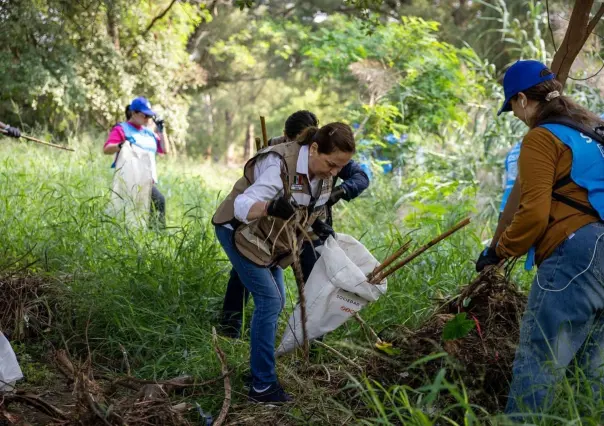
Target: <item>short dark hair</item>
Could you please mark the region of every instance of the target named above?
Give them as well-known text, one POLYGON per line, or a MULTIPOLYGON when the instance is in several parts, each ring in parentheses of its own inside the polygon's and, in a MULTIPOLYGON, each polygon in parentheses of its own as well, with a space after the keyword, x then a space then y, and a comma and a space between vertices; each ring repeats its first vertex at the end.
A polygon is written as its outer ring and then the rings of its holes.
POLYGON ((133 112, 130 107, 130 105, 127 105, 125 109, 126 120, 129 120, 132 116, 133 112))
POLYGON ((319 122, 315 114, 309 111, 305 110, 300 110, 290 115, 286 120, 285 125, 284 132, 287 138, 291 140, 295 140, 297 136, 301 134, 306 128, 311 127, 318 127, 319 122))

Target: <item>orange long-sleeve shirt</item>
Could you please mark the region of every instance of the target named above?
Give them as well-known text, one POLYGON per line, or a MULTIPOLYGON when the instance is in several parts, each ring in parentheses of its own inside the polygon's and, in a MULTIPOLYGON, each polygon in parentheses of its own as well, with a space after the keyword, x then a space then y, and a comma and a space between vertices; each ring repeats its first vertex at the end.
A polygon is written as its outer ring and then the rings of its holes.
MULTIPOLYGON (((520 256, 528 252, 530 246, 536 246, 536 263, 539 264, 553 253, 555 248, 578 229, 589 223, 599 221, 596 217, 584 213, 570 206, 552 199, 552 188, 555 182, 569 174, 572 166, 572 150, 546 129, 537 127, 529 131, 523 140, 518 163, 518 177, 521 187, 521 195, 519 207, 510 225, 501 236, 497 248, 497 255, 503 258, 520 256)), ((555 191, 589 207, 587 191, 573 182, 555 191)))

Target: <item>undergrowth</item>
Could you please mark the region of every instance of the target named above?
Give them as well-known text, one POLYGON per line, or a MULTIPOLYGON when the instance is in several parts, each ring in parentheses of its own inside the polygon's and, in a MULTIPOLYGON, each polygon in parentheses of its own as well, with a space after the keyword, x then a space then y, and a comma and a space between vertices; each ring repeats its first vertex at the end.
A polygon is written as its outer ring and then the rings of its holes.
MULTIPOLYGON (((45 338, 57 347, 67 346, 75 353, 85 353, 90 347, 95 363, 109 370, 124 372, 124 349, 133 373, 138 377, 163 379, 186 374, 205 380, 220 376, 220 365, 213 350, 211 332, 217 322, 230 266, 214 234, 210 219, 216 207, 241 171, 182 159, 159 160, 160 190, 166 195, 168 228, 162 232, 128 229, 106 213, 111 179, 110 158, 101 154, 101 137, 87 136, 73 143, 79 151, 75 154, 3 140, 0 146, 0 242, 5 260, 19 260, 11 267, 18 268, 27 265, 30 272, 47 277, 63 287, 58 304, 61 314, 45 338)), ((399 184, 380 176, 366 193, 351 203, 342 202, 335 208, 335 229, 350 234, 362 241, 379 260, 410 238, 418 247, 463 218, 472 215, 474 223, 425 253, 389 280, 387 293, 360 314, 376 332, 393 325, 417 326, 432 313, 433 300, 454 294, 474 276, 474 260, 494 225, 494 211, 476 211, 477 184, 471 181, 460 182, 425 173, 409 175, 399 184)), ((244 404, 246 398, 242 378, 248 368, 248 338, 237 340, 219 339, 233 373, 234 405, 233 414, 240 424, 277 421, 281 424, 415 424, 419 425, 454 424, 447 412, 460 407, 467 413, 461 424, 502 421, 471 403, 464 390, 462 378, 452 383, 439 374, 417 390, 398 385, 387 389, 349 368, 341 359, 319 348, 310 369, 303 367, 295 354, 278 360, 278 371, 287 388, 296 396, 295 404, 270 413, 256 413, 244 404), (431 403, 445 393, 455 398, 456 406, 438 410, 431 403), (342 395, 352 395, 346 404, 342 395)), ((351 321, 327 336, 325 342, 352 359, 359 360, 374 352, 358 323, 351 321)), ((563 397, 555 412, 556 419, 575 420, 585 403, 595 413, 602 411, 587 397, 580 401, 563 397)), ((224 398, 220 381, 211 391, 194 397, 204 410, 217 413, 224 398)), ((289 301, 279 324, 283 329, 296 299, 295 281, 290 271, 286 275, 289 301)), ((513 280, 526 289, 531 277, 516 269, 513 280)), ((567 395, 583 380, 569 378, 561 391, 567 395)), ((18 348, 21 353, 27 353, 27 346, 18 348)))

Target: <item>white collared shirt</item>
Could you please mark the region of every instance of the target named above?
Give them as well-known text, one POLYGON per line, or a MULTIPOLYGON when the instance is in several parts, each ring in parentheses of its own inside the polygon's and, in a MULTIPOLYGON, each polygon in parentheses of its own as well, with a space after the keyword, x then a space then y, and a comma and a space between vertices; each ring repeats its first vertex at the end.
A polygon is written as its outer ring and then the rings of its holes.
MULTIPOLYGON (((281 170, 282 158, 277 154, 273 153, 269 153, 257 161, 254 167, 254 183, 235 199, 234 204, 234 213, 236 218, 241 222, 248 223, 247 217, 253 204, 260 201, 265 202, 274 199, 283 192, 283 183, 281 177, 281 170)), ((305 145, 300 148, 295 172, 309 176, 308 163, 309 147, 305 145)), ((311 200, 309 196, 305 194, 295 194, 294 198, 299 205, 309 205, 311 200)), ((311 190, 313 194, 318 194, 321 179, 316 177, 311 180, 309 178, 311 190)), ((321 199, 317 202, 317 206, 323 204, 327 201, 321 199)))

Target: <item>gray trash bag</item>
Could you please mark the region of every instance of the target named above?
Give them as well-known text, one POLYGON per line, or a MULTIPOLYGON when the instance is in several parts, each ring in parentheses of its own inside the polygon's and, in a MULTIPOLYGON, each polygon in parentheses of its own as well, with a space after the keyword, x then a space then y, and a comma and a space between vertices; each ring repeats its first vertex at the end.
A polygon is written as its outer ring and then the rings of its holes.
POLYGON ((23 375, 17 360, 15 353, 6 337, 0 331, 0 392, 9 392, 13 390, 16 381, 22 379, 23 375))

